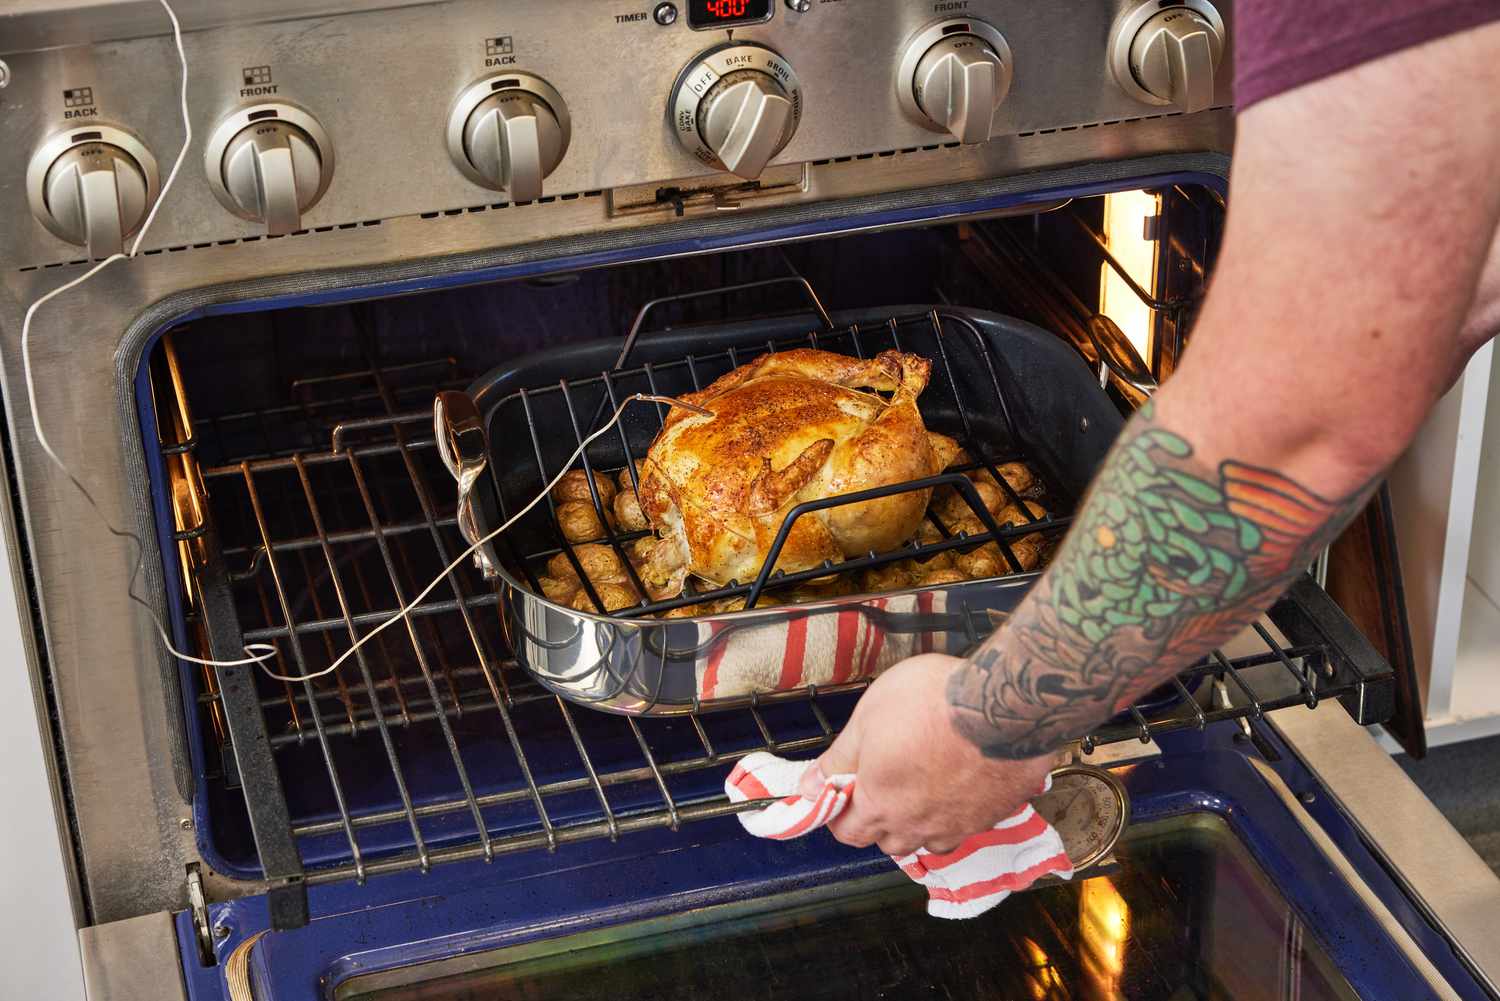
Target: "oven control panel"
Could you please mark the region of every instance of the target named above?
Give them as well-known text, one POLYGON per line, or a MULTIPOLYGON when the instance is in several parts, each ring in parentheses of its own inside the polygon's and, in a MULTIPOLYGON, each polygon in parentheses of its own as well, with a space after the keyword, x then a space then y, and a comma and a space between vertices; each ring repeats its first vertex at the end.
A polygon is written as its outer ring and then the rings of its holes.
MULTIPOLYGON (((152 246, 211 244, 481 206, 528 203, 726 174, 753 181, 769 167, 983 143, 1228 106, 1230 8, 1220 0, 1101 0, 1059 11, 1033 0, 666 0, 527 0, 397 4, 344 0, 313 16, 293 0, 267 0, 251 15, 183 5, 194 148, 149 237, 152 246)), ((137 230, 182 142, 178 63, 167 20, 155 4, 102 4, 64 20, 22 0, 0 45, 0 112, 8 140, 0 150, 0 261, 33 266, 109 254, 137 230)))

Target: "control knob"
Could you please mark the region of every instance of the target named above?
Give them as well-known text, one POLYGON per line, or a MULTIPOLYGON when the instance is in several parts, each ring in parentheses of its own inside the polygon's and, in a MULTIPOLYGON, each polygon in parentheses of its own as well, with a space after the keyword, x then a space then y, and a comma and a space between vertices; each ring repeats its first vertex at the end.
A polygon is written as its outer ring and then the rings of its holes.
POLYGON ((994 114, 1008 93, 1012 75, 1010 50, 1002 34, 991 25, 966 19, 951 19, 932 24, 915 36, 907 45, 898 76, 898 94, 907 113, 927 128, 948 133, 966 145, 989 140, 994 114))
POLYGON ((302 229, 302 214, 319 200, 328 187, 333 171, 333 150, 327 135, 315 118, 297 108, 278 104, 246 108, 218 124, 206 145, 205 164, 212 189, 223 205, 240 217, 264 223, 268 235, 283 235, 302 229))
POLYGON ((569 116, 561 95, 545 81, 528 74, 510 73, 489 77, 464 90, 450 112, 447 133, 450 156, 467 178, 486 188, 506 191, 515 202, 532 201, 542 196, 543 180, 560 164, 570 141, 569 116))
POLYGON ((753 43, 729 43, 704 52, 678 79, 669 109, 672 125, 680 143, 704 164, 753 181, 790 141, 800 120, 802 109, 801 85, 789 63, 773 50, 753 43))
POLYGON ((140 226, 159 190, 156 161, 137 138, 124 130, 104 125, 92 125, 87 129, 61 134, 48 141, 33 155, 27 174, 28 193, 33 213, 51 233, 72 244, 86 247, 91 258, 103 258, 123 251, 125 240, 140 226))
POLYGON ((1217 71, 1223 54, 1225 34, 1222 20, 1213 6, 1200 0, 1165 8, 1154 5, 1134 9, 1118 27, 1112 48, 1113 71, 1123 89, 1138 100, 1157 105, 1171 105, 1189 113, 1205 110, 1213 106, 1217 71))

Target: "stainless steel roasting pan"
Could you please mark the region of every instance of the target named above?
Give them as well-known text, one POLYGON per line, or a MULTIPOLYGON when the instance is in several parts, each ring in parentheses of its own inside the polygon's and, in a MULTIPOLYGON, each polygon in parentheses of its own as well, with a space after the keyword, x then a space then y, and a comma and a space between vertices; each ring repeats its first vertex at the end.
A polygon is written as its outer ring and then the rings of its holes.
MULTIPOLYGON (((775 700, 778 694, 852 687, 905 655, 931 650, 956 652, 978 642, 1015 606, 1038 574, 1022 572, 1007 542, 1040 531, 1050 542, 1061 538, 1075 504, 1123 423, 1121 416, 1081 357, 1056 337, 1012 317, 943 305, 796 315, 656 332, 642 337, 593 341, 521 357, 479 379, 469 391, 473 406, 466 428, 457 414, 439 418, 439 439, 447 435, 450 466, 466 470, 459 525, 472 540, 484 536, 538 494, 582 441, 634 392, 681 396, 767 351, 803 346, 868 357, 892 347, 932 359, 932 380, 919 402, 927 427, 959 438, 974 462, 944 475, 801 505, 789 512, 781 537, 795 518, 811 510, 946 483, 960 491, 986 528, 982 534, 955 535, 938 520, 940 542, 861 557, 795 574, 761 572, 755 579, 598 615, 565 607, 543 598, 538 576, 549 557, 572 552, 557 527, 550 498, 481 550, 476 559, 501 589, 500 615, 519 662, 557 695, 594 707, 629 714, 675 714, 775 700), (1007 576, 880 594, 851 594, 812 603, 764 605, 796 585, 953 549, 967 551, 991 539, 999 543, 1014 572, 1007 576), (997 525, 962 472, 1018 460, 1028 463, 1044 484, 1045 520, 997 525), (672 619, 656 617, 672 607, 743 598, 746 610, 672 619)), ((667 407, 642 402, 629 407, 620 425, 590 445, 579 466, 613 474, 642 458, 659 429, 667 407)), ((639 533, 613 533, 604 541, 620 554, 639 533)))

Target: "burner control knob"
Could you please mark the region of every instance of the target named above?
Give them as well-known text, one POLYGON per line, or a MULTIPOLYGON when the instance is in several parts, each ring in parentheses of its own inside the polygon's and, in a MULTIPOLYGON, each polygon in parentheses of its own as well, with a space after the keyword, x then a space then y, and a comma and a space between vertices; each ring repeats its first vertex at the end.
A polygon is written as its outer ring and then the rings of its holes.
POLYGON ((204 156, 212 190, 227 209, 243 218, 264 223, 268 235, 284 235, 302 228, 302 214, 321 198, 331 179, 333 167, 332 145, 320 124, 307 113, 288 105, 259 105, 240 111, 220 123, 209 138, 204 156))
POLYGON ((753 181, 772 159, 790 142, 800 120, 802 108, 801 85, 789 63, 773 50, 752 43, 730 43, 704 52, 679 78, 668 113, 679 142, 704 164, 753 181))
POLYGON ((1122 88, 1139 100, 1158 105, 1173 105, 1190 114, 1213 106, 1216 74, 1224 51, 1224 25, 1216 10, 1204 1, 1187 4, 1162 8, 1154 5, 1133 10, 1117 30, 1112 51, 1114 73, 1122 88))
POLYGON ((68 243, 87 247, 90 258, 102 258, 123 251, 125 239, 138 228, 159 191, 156 160, 133 135, 111 126, 93 125, 86 129, 57 135, 33 155, 27 178, 32 211, 48 230, 68 243))
POLYGON ((998 30, 982 22, 958 19, 942 21, 923 30, 908 43, 897 82, 904 108, 926 127, 947 132, 966 145, 989 140, 994 114, 1008 92, 1012 73, 1009 47, 998 30))
POLYGON ((486 188, 506 191, 514 202, 532 201, 542 196, 542 181, 559 165, 570 141, 569 112, 559 93, 546 82, 527 74, 510 73, 485 78, 464 91, 449 114, 448 143, 453 161, 469 179, 486 188))

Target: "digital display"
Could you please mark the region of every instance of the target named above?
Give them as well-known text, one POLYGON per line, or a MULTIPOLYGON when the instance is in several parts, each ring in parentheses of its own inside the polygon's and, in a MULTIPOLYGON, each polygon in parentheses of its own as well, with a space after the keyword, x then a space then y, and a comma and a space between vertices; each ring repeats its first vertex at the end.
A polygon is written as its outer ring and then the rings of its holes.
POLYGON ((773 0, 688 0, 687 6, 689 26, 695 29, 711 28, 766 21, 771 16, 773 0))

